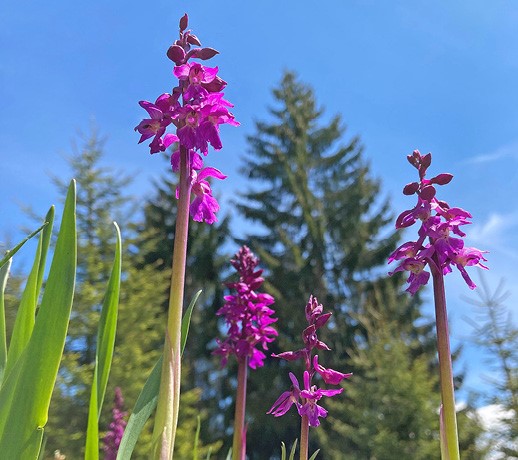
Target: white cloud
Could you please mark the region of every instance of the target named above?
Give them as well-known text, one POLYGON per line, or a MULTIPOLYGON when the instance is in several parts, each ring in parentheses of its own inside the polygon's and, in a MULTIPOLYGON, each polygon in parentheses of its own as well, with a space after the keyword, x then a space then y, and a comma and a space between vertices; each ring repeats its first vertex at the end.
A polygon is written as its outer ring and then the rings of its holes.
POLYGON ((507 158, 515 159, 518 160, 518 141, 513 143, 502 146, 498 148, 491 152, 486 153, 475 156, 466 161, 467 163, 474 164, 480 164, 492 162, 507 158))
POLYGON ((488 219, 484 222, 479 224, 473 224, 470 230, 469 235, 470 240, 486 248, 505 252, 506 255, 514 258, 518 258, 518 252, 512 249, 513 245, 507 240, 516 233, 511 230, 518 226, 518 212, 513 212, 508 214, 494 213, 490 214, 488 219))
POLYGON ((486 460, 505 460, 505 456, 504 456, 498 452, 500 446, 502 446, 502 441, 499 436, 504 426, 501 420, 514 416, 513 411, 506 411, 501 405, 495 404, 494 404, 478 408, 477 413, 479 417, 486 434, 482 442, 486 445, 491 446, 491 449, 486 458, 486 460))

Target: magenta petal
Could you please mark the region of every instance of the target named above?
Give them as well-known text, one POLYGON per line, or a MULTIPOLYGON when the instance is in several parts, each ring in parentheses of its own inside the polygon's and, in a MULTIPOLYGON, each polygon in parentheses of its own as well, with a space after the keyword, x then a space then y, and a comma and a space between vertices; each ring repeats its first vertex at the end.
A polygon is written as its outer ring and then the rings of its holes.
POLYGON ((179 139, 176 135, 172 134, 166 134, 163 138, 163 143, 166 148, 167 148, 174 143, 179 141, 179 139))
POLYGON ((217 169, 212 167, 207 167, 200 171, 198 175, 198 180, 200 180, 204 179, 208 177, 214 177, 214 178, 222 180, 226 178, 227 176, 217 169))
POLYGON ((182 80, 183 79, 187 79, 189 75, 190 67, 188 64, 186 64, 179 66, 175 66, 173 70, 173 74, 178 78, 182 80))
POLYGON ((162 111, 159 109, 153 104, 147 101, 139 101, 139 105, 145 109, 151 117, 153 119, 160 119, 164 116, 163 115, 162 111))

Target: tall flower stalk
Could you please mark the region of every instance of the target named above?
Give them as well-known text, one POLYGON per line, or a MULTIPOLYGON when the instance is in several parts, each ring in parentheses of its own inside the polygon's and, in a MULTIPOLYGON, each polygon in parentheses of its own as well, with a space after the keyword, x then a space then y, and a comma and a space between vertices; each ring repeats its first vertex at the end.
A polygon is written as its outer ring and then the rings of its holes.
POLYGON ((326 344, 318 339, 317 330, 326 324, 332 313, 323 313, 323 307, 315 296, 311 296, 305 308, 305 315, 309 326, 301 333, 305 348, 295 351, 289 351, 278 354, 272 354, 273 357, 280 358, 288 361, 303 360, 305 367, 303 378, 304 385, 302 389, 295 375, 290 372, 289 377, 292 383, 291 389, 281 394, 267 413, 278 417, 287 413, 293 404, 301 417, 300 460, 308 460, 309 436, 309 426, 316 427, 320 425, 320 418, 327 417, 327 410, 317 404, 323 396, 332 397, 342 393, 343 388, 335 389, 321 389, 311 383, 315 374, 319 374, 325 384, 338 385, 345 379, 351 377, 351 373, 346 374, 332 369, 328 369, 319 364, 317 350, 331 350, 326 344))
POLYGON ((440 412, 441 424, 441 455, 443 459, 460 460, 455 403, 453 377, 444 282, 444 276, 452 271, 454 266, 458 269, 471 290, 477 287, 466 271, 466 266, 476 266, 487 269, 483 264, 485 251, 465 246, 462 238, 467 235, 459 228, 470 223, 471 214, 461 208, 448 206, 449 204, 436 198, 436 185, 447 185, 454 177, 447 173, 440 174, 430 179, 425 178, 427 170, 431 163, 431 154, 422 155, 416 150, 406 159, 419 171, 419 182, 413 182, 406 185, 403 190, 404 195, 417 195, 417 203, 415 207, 400 214, 396 221, 396 228, 400 229, 408 227, 420 220, 421 225, 418 231, 418 240, 403 243, 389 258, 389 262, 400 261, 398 267, 388 275, 403 271, 409 271, 407 291, 414 295, 422 285, 427 284, 431 274, 433 282, 440 377, 441 397, 442 403, 440 412))
POLYGON ((204 167, 203 159, 208 153, 209 145, 219 151, 222 147, 219 131, 220 124, 238 125, 228 108, 233 106, 224 99, 222 91, 226 84, 217 74, 218 67, 211 68, 190 60, 207 60, 219 53, 215 49, 202 47, 198 38, 187 29, 189 19, 185 14, 179 22, 179 38, 168 48, 167 55, 174 63, 173 73, 179 82, 170 92, 160 95, 154 103, 143 101, 138 102, 147 112, 150 117, 141 121, 135 128, 141 135, 139 143, 152 138, 149 145, 151 154, 164 151, 175 143, 177 147, 171 156, 171 168, 180 175, 176 193, 178 208, 174 243, 169 308, 164 349, 164 358, 154 430, 155 447, 153 457, 160 460, 172 459, 179 410, 181 367, 181 326, 184 292, 189 215, 196 221, 211 224, 217 221, 216 213, 219 209, 219 205, 206 178, 226 179, 225 175, 215 168, 204 167), (169 127, 174 127, 174 133, 165 133, 169 127))
POLYGON ((222 357, 222 365, 226 365, 228 359, 231 354, 236 357, 238 364, 238 377, 235 410, 233 444, 232 452, 233 460, 245 460, 246 452, 246 431, 245 422, 247 377, 248 367, 255 369, 264 365, 265 353, 269 343, 273 342, 278 333, 271 325, 278 320, 272 316, 275 311, 269 307, 274 303, 274 298, 270 294, 257 292, 263 283, 262 270, 257 268, 260 260, 244 245, 230 262, 239 274, 239 281, 226 283, 227 287, 237 293, 225 296, 225 305, 217 311, 217 315, 224 317, 228 330, 225 340, 217 339, 218 348, 213 353, 222 357))

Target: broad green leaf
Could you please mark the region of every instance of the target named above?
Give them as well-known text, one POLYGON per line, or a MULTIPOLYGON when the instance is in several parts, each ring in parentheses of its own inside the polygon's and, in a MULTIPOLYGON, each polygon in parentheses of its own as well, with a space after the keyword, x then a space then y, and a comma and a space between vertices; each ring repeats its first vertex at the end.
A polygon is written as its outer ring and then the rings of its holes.
POLYGON ((0 267, 4 266, 21 248, 25 243, 41 231, 47 224, 46 221, 44 224, 34 231, 12 249, 7 251, 6 252, 5 256, 0 260, 0 267))
POLYGON ((132 453, 142 429, 157 405, 163 359, 163 356, 161 355, 151 372, 138 398, 132 413, 129 418, 121 442, 117 456, 117 460, 127 460, 131 458, 132 453))
POLYGON ((5 312, 5 308, 4 295, 7 281, 11 264, 11 259, 6 264, 0 267, 0 389, 2 384, 5 367, 7 359, 7 342, 6 333, 5 312))
POLYGON ((52 206, 47 214, 45 219, 46 225, 40 235, 35 258, 26 284, 21 298, 14 325, 9 348, 5 370, 7 376, 13 366, 22 353, 30 339, 35 323, 36 309, 45 268, 45 262, 53 226, 54 216, 54 207, 52 206))
POLYGON ((97 407, 98 401, 98 397, 97 393, 98 387, 98 361, 96 356, 93 382, 92 383, 91 393, 89 405, 89 410, 87 427, 87 431, 85 451, 85 460, 97 460, 99 457, 99 441, 98 418, 98 411, 97 407))
POLYGON ((3 459, 30 459, 37 458, 41 445, 44 427, 47 421, 50 402, 65 342, 72 302, 75 283, 76 261, 75 181, 72 181, 68 190, 60 230, 40 307, 29 342, 21 355, 5 379, 0 392, 0 451, 3 459))
POLYGON ((121 240, 120 231, 116 223, 114 223, 116 231, 116 251, 111 273, 104 299, 98 328, 96 356, 89 410, 85 456, 85 460, 97 460, 99 456, 99 442, 98 423, 104 398, 113 356, 116 332, 121 274, 121 240))
POLYGON ((199 297, 203 290, 199 290, 194 296, 189 305, 182 319, 181 330, 181 352, 182 356, 185 348, 186 343, 193 309, 199 297))

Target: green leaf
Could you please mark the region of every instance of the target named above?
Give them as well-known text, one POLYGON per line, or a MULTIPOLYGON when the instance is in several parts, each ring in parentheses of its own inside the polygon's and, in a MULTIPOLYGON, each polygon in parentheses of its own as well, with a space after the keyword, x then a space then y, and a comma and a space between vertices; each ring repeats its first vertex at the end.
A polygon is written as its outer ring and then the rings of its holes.
POLYGON ((284 442, 281 441, 281 460, 286 460, 286 448, 284 442))
POLYGON ((7 251, 6 252, 5 256, 0 260, 0 267, 4 266, 14 255, 17 251, 18 252, 25 243, 41 231, 47 224, 47 222, 44 223, 44 224, 34 231, 12 249, 7 251))
POLYGON ((296 449, 298 443, 298 439, 295 439, 294 443, 291 449, 289 457, 289 460, 294 460, 296 449))
POLYGON ((320 449, 317 449, 309 459, 310 460, 315 460, 317 456, 317 455, 320 451, 320 449))
POLYGON ((200 289, 194 296, 189 305, 182 319, 181 330, 181 353, 183 356, 183 353, 186 343, 192 314, 195 304, 202 292, 200 289))
POLYGON ((98 329, 95 367, 90 400, 85 453, 85 460, 97 460, 99 456, 99 440, 98 423, 103 403, 113 356, 116 332, 121 274, 121 237, 119 227, 114 223, 116 231, 116 245, 115 256, 110 277, 104 298, 98 329))
POLYGON ((38 272, 38 278, 37 283, 36 290, 39 296, 42 285, 48 251, 50 244, 53 229, 55 214, 55 207, 51 206, 45 217, 45 222, 43 226, 43 230, 41 234, 39 243, 41 243, 42 247, 40 260, 40 264, 38 272))
MULTIPOLYGON (((160 356, 145 384, 138 398, 132 413, 129 418, 121 442, 117 456, 117 460, 125 460, 130 458, 142 429, 156 407, 158 400, 158 396, 160 385, 162 362, 163 364, 163 356, 160 356)), ((182 354, 185 347, 192 313, 194 306, 202 291, 200 290, 195 294, 186 311, 182 319, 181 332, 181 346, 182 354)))
POLYGON ((76 261, 75 182, 71 181, 68 191, 60 230, 40 307, 29 342, 11 370, 6 376, 0 392, 0 450, 3 459, 28 459, 37 458, 40 450, 43 434, 43 428, 47 422, 49 405, 65 342, 72 302, 75 283, 76 261))
POLYGON ((7 281, 11 264, 11 259, 6 264, 0 267, 0 389, 2 384, 5 367, 7 359, 7 342, 6 333, 5 312, 5 308, 4 295, 7 281))
POLYGON ((117 456, 117 460, 125 460, 130 459, 139 436, 146 422, 156 407, 158 399, 158 395, 160 384, 161 372, 163 360, 163 356, 161 355, 151 372, 138 398, 132 413, 129 418, 121 442, 117 456))
POLYGON ((45 227, 40 235, 35 258, 25 287, 21 298, 14 325, 7 357, 7 362, 5 368, 5 375, 7 376, 27 345, 31 336, 34 327, 36 314, 36 309, 42 283, 44 268, 52 231, 54 218, 54 207, 52 206, 46 215, 44 227, 45 227))
POLYGON ((193 460, 198 460, 198 452, 199 438, 201 426, 201 419, 199 415, 197 417, 197 426, 194 440, 193 453, 193 460))

